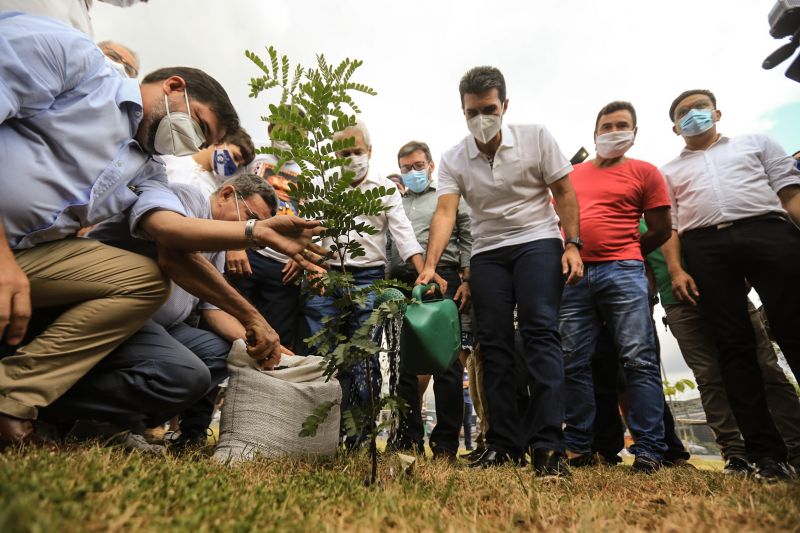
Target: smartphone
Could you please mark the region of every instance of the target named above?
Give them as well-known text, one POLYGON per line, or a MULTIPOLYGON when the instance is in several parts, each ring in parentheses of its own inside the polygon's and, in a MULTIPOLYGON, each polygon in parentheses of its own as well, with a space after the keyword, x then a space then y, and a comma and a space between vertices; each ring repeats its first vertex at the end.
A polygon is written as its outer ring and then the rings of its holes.
POLYGON ((575 165, 581 163, 586 160, 589 155, 589 153, 585 147, 581 147, 570 160, 571 165, 575 165))

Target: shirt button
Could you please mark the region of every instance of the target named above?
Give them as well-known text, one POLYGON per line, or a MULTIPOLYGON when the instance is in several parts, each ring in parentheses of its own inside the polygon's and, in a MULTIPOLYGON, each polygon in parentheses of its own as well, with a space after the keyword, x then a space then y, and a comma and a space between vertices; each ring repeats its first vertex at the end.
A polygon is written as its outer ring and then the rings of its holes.
POLYGON ((136 110, 135 115, 137 118, 141 118, 142 117, 142 113, 141 111, 137 111, 136 110))
POLYGON ((116 163, 116 166, 121 168, 123 166, 123 162, 120 160, 119 159, 116 163))

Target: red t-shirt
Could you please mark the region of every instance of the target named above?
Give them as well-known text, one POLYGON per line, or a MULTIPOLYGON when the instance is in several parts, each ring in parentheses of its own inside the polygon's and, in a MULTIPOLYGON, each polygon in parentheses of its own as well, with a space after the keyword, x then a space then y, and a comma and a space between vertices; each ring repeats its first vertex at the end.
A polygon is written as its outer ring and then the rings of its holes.
POLYGON ((639 222, 644 210, 670 205, 665 179, 656 167, 644 161, 629 159, 610 168, 598 168, 590 161, 576 165, 569 178, 576 193, 580 209, 580 236, 585 244, 581 254, 583 261, 643 260, 639 240, 639 222))

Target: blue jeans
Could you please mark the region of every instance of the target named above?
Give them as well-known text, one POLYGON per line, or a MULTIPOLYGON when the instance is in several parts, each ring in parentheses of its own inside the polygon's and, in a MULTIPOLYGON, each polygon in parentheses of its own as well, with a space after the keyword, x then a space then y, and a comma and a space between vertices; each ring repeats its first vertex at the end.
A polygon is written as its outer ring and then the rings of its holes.
POLYGON ((566 384, 565 391, 565 439, 568 450, 577 453, 590 453, 592 441, 592 429, 596 414, 592 369, 592 357, 595 351, 602 321, 606 322, 613 338, 625 375, 630 405, 628 419, 631 431, 637 438, 632 453, 660 461, 665 450, 663 415, 664 399, 653 325, 650 316, 647 281, 643 262, 634 259, 586 264, 585 277, 574 286, 564 288, 560 314, 560 330, 564 355, 566 384))
POLYGON ((480 253, 471 258, 471 287, 478 339, 484 362, 484 381, 489 423, 487 437, 490 449, 520 456, 528 446, 564 452, 564 439, 562 430, 564 365, 558 330, 558 310, 564 280, 561 270, 562 242, 558 239, 540 239, 532 242, 495 249, 480 253), (513 311, 516 303, 518 310, 519 332, 522 340, 525 381, 530 383, 531 396, 528 409, 522 414, 519 407, 515 383, 519 373, 515 355, 515 333, 513 323, 513 311))
MULTIPOLYGON (((337 377, 341 385, 343 394, 341 407, 343 411, 352 405, 368 405, 370 401, 366 363, 362 363, 351 368, 349 372, 340 372, 337 377)), ((334 305, 334 301, 344 295, 344 289, 338 289, 330 294, 309 296, 306 305, 306 319, 312 336, 322 329, 322 318, 339 315, 341 311, 334 305)), ((370 294, 364 306, 358 307, 355 313, 350 316, 346 328, 342 333, 349 339, 355 332, 371 315, 374 305, 374 294, 370 294)), ((352 271, 355 287, 365 287, 374 281, 384 279, 384 267, 376 267, 352 271)), ((380 394, 382 381, 380 369, 379 354, 375 352, 370 359, 370 371, 372 380, 374 399, 378 398, 380 394)), ((373 336, 373 340, 380 340, 381 331, 376 331, 373 336)), ((314 348, 310 346, 311 353, 314 353, 314 348)))

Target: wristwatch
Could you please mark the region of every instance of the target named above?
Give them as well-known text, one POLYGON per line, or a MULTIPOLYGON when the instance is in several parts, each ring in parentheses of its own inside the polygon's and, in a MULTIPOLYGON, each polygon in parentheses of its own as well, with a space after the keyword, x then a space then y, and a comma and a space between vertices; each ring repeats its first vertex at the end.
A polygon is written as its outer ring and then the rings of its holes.
POLYGON ((249 219, 245 226, 245 236, 247 240, 247 249, 254 249, 258 248, 254 236, 254 230, 257 220, 255 219, 249 219))
POLYGON ((578 237, 569 237, 564 240, 565 245, 568 244, 573 244, 579 249, 577 250, 582 250, 583 246, 583 241, 578 237))

